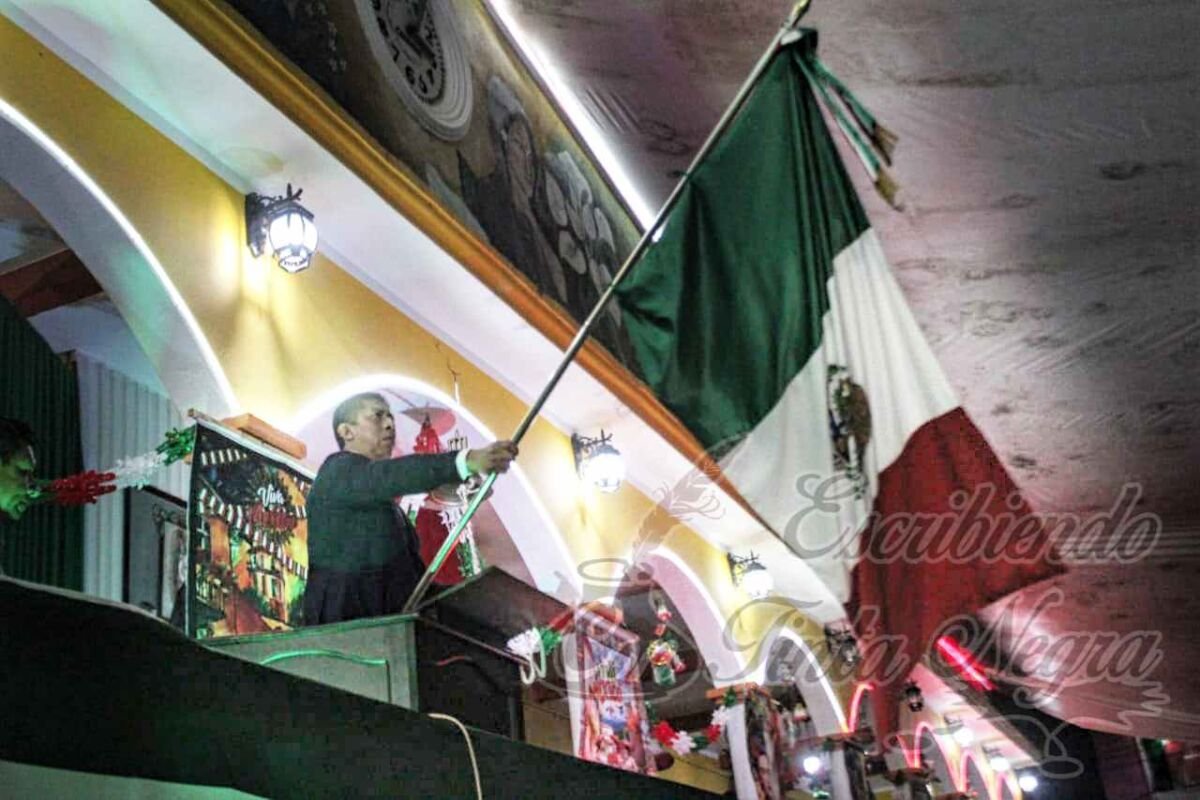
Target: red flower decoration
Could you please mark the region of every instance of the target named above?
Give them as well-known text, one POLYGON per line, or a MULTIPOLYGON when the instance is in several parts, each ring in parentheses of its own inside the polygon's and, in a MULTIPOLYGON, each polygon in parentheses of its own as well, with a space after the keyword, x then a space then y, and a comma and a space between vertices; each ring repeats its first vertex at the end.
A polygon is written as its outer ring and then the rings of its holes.
POLYGON ((660 744, 667 746, 676 738, 676 733, 667 721, 661 721, 652 729, 651 733, 660 744))
POLYGON ((705 736, 709 742, 714 742, 718 740, 722 733, 722 727, 715 724, 710 724, 705 730, 705 736))

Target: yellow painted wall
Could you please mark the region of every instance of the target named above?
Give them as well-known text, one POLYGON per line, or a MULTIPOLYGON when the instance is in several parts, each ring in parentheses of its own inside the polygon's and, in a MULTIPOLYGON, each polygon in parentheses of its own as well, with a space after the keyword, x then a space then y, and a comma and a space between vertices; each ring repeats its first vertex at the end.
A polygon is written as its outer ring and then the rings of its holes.
POLYGON ((721 769, 713 759, 700 755, 690 754, 684 757, 674 756, 674 762, 670 768, 657 774, 658 778, 697 787, 721 796, 733 787, 732 772, 721 769))
MULTIPOLYGON (((244 244, 242 196, 199 162, 0 15, 0 96, 39 126, 89 174, 138 230, 188 304, 226 373, 244 409, 280 426, 320 393, 360 375, 395 372, 452 392, 447 358, 460 373, 461 395, 486 426, 502 434, 513 430, 525 411, 525 404, 328 259, 318 256, 309 272, 289 276, 265 259, 253 260, 244 244)), ((578 491, 568 436, 540 419, 523 442, 520 463, 565 539, 572 561, 627 557, 635 533, 649 531, 665 536, 665 542, 701 579, 726 618, 746 600, 732 585, 724 553, 669 517, 655 511, 652 501, 628 484, 614 496, 587 496, 578 491)), ((742 615, 734 634, 752 650, 766 629, 783 621, 811 642, 820 642, 820 627, 806 624, 795 615, 759 608, 742 615)))

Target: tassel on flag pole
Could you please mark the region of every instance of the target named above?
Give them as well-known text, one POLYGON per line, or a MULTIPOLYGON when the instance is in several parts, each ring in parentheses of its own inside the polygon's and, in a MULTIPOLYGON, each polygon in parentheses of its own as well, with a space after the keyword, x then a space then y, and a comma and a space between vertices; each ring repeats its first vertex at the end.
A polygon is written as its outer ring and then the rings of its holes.
POLYGON ((890 165, 898 137, 878 123, 857 98, 812 54, 799 62, 809 83, 835 120, 837 126, 860 161, 873 182, 877 191, 891 207, 899 210, 903 207, 898 201, 899 186, 880 161, 890 165), (830 95, 831 89, 850 112, 851 121, 841 106, 830 95))

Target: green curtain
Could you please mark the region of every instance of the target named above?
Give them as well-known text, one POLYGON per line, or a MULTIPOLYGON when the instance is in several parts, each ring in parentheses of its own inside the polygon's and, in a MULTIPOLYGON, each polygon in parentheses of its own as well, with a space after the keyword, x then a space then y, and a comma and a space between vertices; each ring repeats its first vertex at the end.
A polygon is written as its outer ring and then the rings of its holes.
MULTIPOLYGON (((5 298, 0 297, 0 416, 23 419, 35 433, 39 477, 53 478, 82 471, 79 400, 74 370, 55 354, 31 325, 23 319, 5 298)), ((9 576, 76 590, 82 589, 83 556, 82 511, 78 508, 63 508, 46 504, 33 507, 20 522, 0 521, 0 564, 9 576)))

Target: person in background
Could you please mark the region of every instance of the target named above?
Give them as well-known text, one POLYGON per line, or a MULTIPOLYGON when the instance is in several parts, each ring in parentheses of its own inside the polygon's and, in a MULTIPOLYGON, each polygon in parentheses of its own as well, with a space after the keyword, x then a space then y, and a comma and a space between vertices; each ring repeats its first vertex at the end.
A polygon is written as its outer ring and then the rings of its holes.
POLYGON ((32 501, 36 463, 33 433, 27 424, 19 420, 0 417, 0 575, 3 575, 4 547, 4 529, 7 523, 20 520, 32 501))
POLYGON ((425 492, 447 483, 461 483, 474 476, 506 472, 518 451, 513 442, 500 441, 483 448, 428 455, 392 456, 395 440, 394 418, 384 397, 375 393, 354 395, 339 405, 333 415, 333 431, 339 447, 320 467, 307 500, 309 527, 309 575, 303 603, 304 625, 315 625, 400 612, 426 569, 419 555, 419 541, 410 521, 394 501, 400 496, 425 492))

